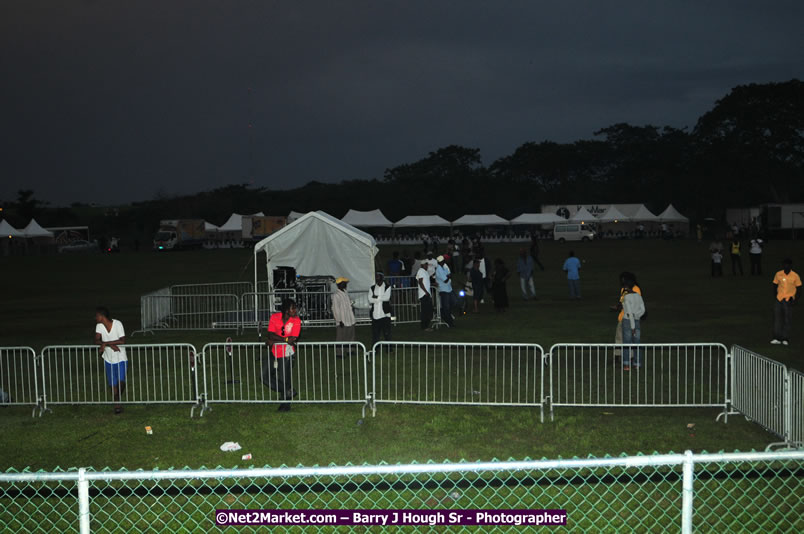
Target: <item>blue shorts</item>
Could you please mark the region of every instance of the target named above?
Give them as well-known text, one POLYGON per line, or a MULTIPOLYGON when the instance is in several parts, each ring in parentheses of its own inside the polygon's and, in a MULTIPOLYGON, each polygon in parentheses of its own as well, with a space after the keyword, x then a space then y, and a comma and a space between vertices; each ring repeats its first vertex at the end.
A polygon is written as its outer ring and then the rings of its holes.
POLYGON ((118 385, 119 382, 125 382, 127 367, 127 361, 122 361, 116 364, 112 364, 104 361, 105 367, 105 371, 108 384, 113 387, 118 385))

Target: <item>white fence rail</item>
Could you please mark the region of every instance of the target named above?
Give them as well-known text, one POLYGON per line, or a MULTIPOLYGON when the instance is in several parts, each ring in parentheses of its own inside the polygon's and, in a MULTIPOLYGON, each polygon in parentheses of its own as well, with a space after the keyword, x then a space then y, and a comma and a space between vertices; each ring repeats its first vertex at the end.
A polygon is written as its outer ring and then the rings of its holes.
POLYGON ((550 380, 549 384, 550 412, 553 417, 553 406, 686 407, 722 407, 726 412, 728 407, 728 350, 723 344, 651 344, 631 345, 609 344, 555 344, 549 351, 550 380), (624 366, 620 352, 631 349, 630 367, 624 366))
POLYGON ((539 407, 543 417, 544 382, 543 369, 544 352, 541 346, 530 344, 502 344, 480 343, 473 344, 443 343, 379 342, 373 346, 372 365, 372 412, 376 413, 376 403, 528 406, 539 407))
POLYGON ((782 364, 739 346, 734 345, 732 349, 732 377, 733 389, 731 403, 733 409, 749 418, 770 432, 787 441, 788 437, 785 411, 786 399, 787 368, 782 364))
MULTIPOLYGON (((121 388, 119 404, 176 403, 195 403, 199 402, 197 377, 195 371, 195 348, 189 344, 156 344, 146 345, 128 344, 124 345, 128 360, 125 381, 125 388, 121 388)), ((62 404, 107 404, 116 403, 108 384, 103 360, 96 345, 77 346, 56 345, 43 348, 41 356, 41 383, 44 388, 44 407, 62 404)))
POLYGON ((204 401, 201 415, 214 403, 367 403, 368 389, 365 346, 358 342, 342 343, 328 343, 298 343, 290 368, 290 386, 298 395, 290 399, 285 399, 272 387, 281 370, 271 366, 270 349, 265 343, 209 343, 202 348, 202 394, 204 401))
POLYGON ((794 370, 790 370, 788 374, 789 392, 788 410, 789 418, 789 432, 788 439, 791 446, 800 448, 804 448, 804 373, 794 370))
POLYGON ((32 405, 34 414, 41 405, 41 393, 39 389, 39 382, 36 376, 36 353, 32 347, 0 347, 0 406, 32 405))
MULTIPOLYGON (((65 531, 77 528, 81 534, 89 534, 92 529, 105 532, 130 531, 137 529, 210 531, 225 528, 216 522, 217 511, 260 507, 272 510, 337 510, 345 508, 381 511, 395 505, 413 510, 435 508, 458 511, 475 508, 520 509, 565 509, 569 514, 567 524, 557 530, 676 532, 730 532, 739 530, 801 532, 801 497, 804 481, 800 474, 804 461, 804 451, 698 454, 687 451, 681 454, 555 460, 277 468, 129 471, 93 471, 0 473, 0 498, 7 505, 0 509, 0 520, 20 531, 34 530, 45 524, 65 531), (256 488, 268 493, 263 499, 243 488, 256 488)), ((341 513, 318 525, 280 527, 280 530, 333 531, 341 513)), ((458 526, 452 529, 473 530, 458 526)))
POLYGON ((169 286, 170 295, 177 296, 224 295, 237 295, 238 297, 245 293, 254 292, 253 282, 223 282, 219 283, 187 284, 180 284, 169 286))
POLYGON ((142 331, 165 330, 201 330, 232 329, 239 330, 241 326, 239 298, 233 294, 153 295, 141 296, 141 314, 143 318, 142 331))

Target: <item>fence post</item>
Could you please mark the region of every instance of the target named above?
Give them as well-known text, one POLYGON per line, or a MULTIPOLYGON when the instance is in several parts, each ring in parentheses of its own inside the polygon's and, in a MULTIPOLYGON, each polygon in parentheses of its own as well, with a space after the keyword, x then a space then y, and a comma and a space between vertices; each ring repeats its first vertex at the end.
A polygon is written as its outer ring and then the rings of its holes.
POLYGON ((792 386, 792 369, 786 368, 784 376, 784 399, 783 404, 784 434, 783 439, 785 443, 785 448, 793 448, 797 445, 793 443, 794 436, 793 435, 792 423, 793 419, 792 414, 793 409, 792 386))
POLYGON ((691 450, 686 450, 683 462, 682 493, 682 519, 681 530, 682 534, 692 534, 693 500, 694 496, 693 483, 693 475, 694 469, 693 454, 691 450))
POLYGON ((79 510, 79 522, 80 534, 90 534, 90 521, 89 498, 89 482, 86 478, 86 472, 85 468, 80 468, 79 471, 78 488, 79 510))

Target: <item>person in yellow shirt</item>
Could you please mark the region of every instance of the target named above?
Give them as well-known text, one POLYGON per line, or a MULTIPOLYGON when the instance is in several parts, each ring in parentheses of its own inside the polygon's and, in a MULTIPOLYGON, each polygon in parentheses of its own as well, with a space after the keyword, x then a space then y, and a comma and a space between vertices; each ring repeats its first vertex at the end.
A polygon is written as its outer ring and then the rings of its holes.
POLYGON ((792 271, 792 260, 787 258, 782 261, 782 269, 776 273, 773 279, 775 297, 776 297, 774 309, 774 337, 770 344, 779 344, 788 345, 790 332, 792 325, 792 307, 798 300, 800 296, 800 288, 802 284, 800 277, 795 271, 792 271))
MULTIPOLYGON (((623 343, 622 326, 622 322, 624 317, 623 302, 624 297, 628 293, 623 287, 626 280, 633 280, 632 292, 642 295, 641 290, 636 281, 636 275, 629 272, 622 272, 619 277, 620 281, 620 291, 618 303, 610 308, 618 313, 618 321, 615 336, 615 344, 621 345, 623 343)), ((614 353, 615 356, 620 356, 622 351, 618 348, 615 348, 614 353)))
POLYGON ((739 270, 741 277, 744 273, 741 261, 741 242, 736 236, 732 241, 730 247, 731 255, 732 274, 735 275, 737 274, 737 270, 739 270))

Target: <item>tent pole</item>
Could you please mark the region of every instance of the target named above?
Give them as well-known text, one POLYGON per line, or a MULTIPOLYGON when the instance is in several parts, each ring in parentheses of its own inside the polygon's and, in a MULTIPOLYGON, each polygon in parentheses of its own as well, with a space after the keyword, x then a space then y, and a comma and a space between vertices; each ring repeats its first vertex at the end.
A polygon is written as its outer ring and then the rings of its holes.
POLYGON ((254 302, 255 322, 257 330, 258 336, 259 341, 261 341, 261 332, 259 319, 258 312, 258 282, 257 277, 258 273, 257 268, 257 255, 258 253, 257 248, 255 245, 253 254, 254 270, 254 286, 255 295, 254 302))

